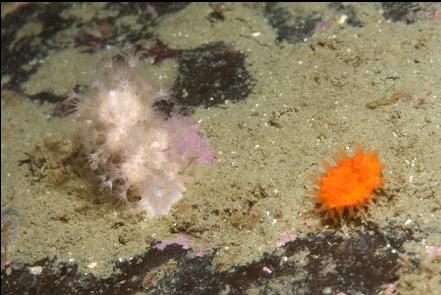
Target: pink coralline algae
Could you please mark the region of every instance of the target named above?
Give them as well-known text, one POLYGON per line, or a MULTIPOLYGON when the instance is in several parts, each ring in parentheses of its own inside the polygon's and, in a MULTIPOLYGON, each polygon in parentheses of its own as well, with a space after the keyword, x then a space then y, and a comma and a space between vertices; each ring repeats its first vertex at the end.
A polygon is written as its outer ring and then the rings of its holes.
POLYGON ((195 255, 197 257, 203 257, 207 255, 207 251, 203 250, 198 250, 195 255))
POLYGON ((441 257, 441 245, 439 246, 431 246, 427 247, 426 251, 427 257, 429 261, 437 257, 441 257))
POLYGON ((440 21, 441 19, 441 9, 436 10, 434 13, 434 17, 432 17, 436 20, 440 21))
POLYGON ((273 272, 269 267, 265 266, 262 268, 262 271, 267 272, 265 273, 271 274, 273 272))
POLYGON ((195 163, 208 164, 213 162, 214 154, 208 147, 208 140, 198 134, 199 126, 183 115, 167 118, 152 108, 154 104, 166 96, 164 91, 155 89, 145 78, 145 73, 136 72, 141 55, 133 52, 125 55, 125 60, 116 64, 112 58, 106 62, 102 73, 95 74, 103 78, 93 83, 94 88, 85 95, 73 94, 68 101, 75 107, 74 123, 80 131, 79 137, 90 168, 97 176, 100 181, 102 189, 133 209, 144 211, 151 216, 168 213, 172 205, 181 198, 184 191, 184 172, 189 165, 195 163))
POLYGON ((331 26, 331 22, 328 20, 323 20, 319 21, 316 25, 316 31, 322 30, 326 30, 327 29, 331 26))
POLYGON ((190 159, 195 162, 201 164, 212 164, 214 160, 214 152, 210 149, 207 148, 208 144, 208 139, 199 135, 198 133, 199 125, 194 123, 188 117, 172 117, 166 121, 165 128, 171 133, 176 135, 174 139, 174 145, 176 150, 175 155, 178 155, 182 158, 190 159))
POLYGON ((286 243, 293 241, 297 238, 295 235, 284 232, 282 234, 280 238, 276 243, 276 247, 281 247, 285 246, 286 243))
POLYGON ((189 243, 189 239, 185 236, 179 235, 181 236, 177 236, 175 239, 169 240, 163 240, 159 243, 152 247, 155 249, 162 251, 168 246, 171 245, 179 245, 184 249, 188 249, 190 248, 189 243))
POLYGON ((396 288, 396 284, 395 283, 391 283, 387 285, 385 290, 385 294, 390 295, 394 293, 396 288))

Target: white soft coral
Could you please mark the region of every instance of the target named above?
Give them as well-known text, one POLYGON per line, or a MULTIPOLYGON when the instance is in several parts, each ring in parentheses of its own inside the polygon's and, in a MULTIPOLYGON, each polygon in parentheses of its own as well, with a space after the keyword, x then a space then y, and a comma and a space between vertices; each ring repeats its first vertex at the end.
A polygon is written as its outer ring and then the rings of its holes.
POLYGON ((182 172, 200 154, 204 159, 199 162, 207 163, 211 162, 213 157, 212 151, 206 148, 206 139, 199 136, 194 132, 196 125, 187 118, 179 117, 168 120, 153 110, 153 104, 162 96, 154 92, 152 86, 145 80, 140 81, 133 69, 134 65, 133 60, 128 59, 120 66, 104 67, 106 79, 97 83, 98 87, 93 91, 80 99, 75 95, 76 110, 75 118, 80 127, 82 144, 89 161, 90 168, 98 175, 103 189, 110 192, 133 208, 141 209, 151 215, 165 214, 169 211, 173 203, 177 201, 185 190, 182 172))

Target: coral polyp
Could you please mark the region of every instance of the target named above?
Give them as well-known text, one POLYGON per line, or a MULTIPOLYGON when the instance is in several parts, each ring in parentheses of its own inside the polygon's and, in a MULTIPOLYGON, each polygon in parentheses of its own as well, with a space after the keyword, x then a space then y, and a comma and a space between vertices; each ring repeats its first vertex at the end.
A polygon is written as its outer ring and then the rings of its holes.
POLYGON ((146 79, 144 74, 137 73, 136 68, 141 57, 132 52, 123 62, 106 64, 103 77, 94 83, 95 88, 85 95, 73 95, 71 100, 75 105, 74 121, 80 131, 79 138, 90 168, 97 176, 101 183, 100 187, 103 191, 115 195, 119 201, 146 212, 151 216, 167 213, 174 202, 181 198, 184 191, 184 171, 190 163, 211 163, 214 154, 207 146, 207 140, 196 133, 199 126, 186 117, 180 116, 169 118, 154 110, 154 103, 160 100, 164 91, 158 90, 146 79))
POLYGON ((354 216, 354 210, 369 203, 373 196, 373 190, 381 186, 383 183, 382 171, 384 166, 379 159, 379 152, 363 151, 360 147, 355 147, 353 156, 349 156, 344 150, 340 150, 335 157, 335 166, 330 165, 327 161, 323 161, 323 165, 326 171, 318 176, 315 182, 318 186, 315 192, 317 201, 320 205, 318 212, 325 212, 325 218, 335 219, 335 212, 339 216, 343 216, 346 208, 350 216, 354 216))

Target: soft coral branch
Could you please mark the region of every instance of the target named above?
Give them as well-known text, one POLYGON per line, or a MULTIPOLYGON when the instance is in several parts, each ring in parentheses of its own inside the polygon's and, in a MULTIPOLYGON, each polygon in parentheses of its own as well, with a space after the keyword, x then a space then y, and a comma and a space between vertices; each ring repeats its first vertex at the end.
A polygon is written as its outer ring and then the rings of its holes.
POLYGON ((192 122, 189 118, 180 116, 167 119, 154 111, 153 104, 160 99, 161 93, 155 93, 154 88, 148 81, 140 80, 134 71, 135 64, 134 60, 139 58, 129 56, 125 63, 109 68, 103 67, 107 72, 108 79, 100 82, 95 91, 80 97, 75 97, 76 111, 76 123, 80 125, 82 144, 89 161, 89 166, 99 177, 103 190, 112 192, 118 199, 145 211, 151 215, 164 214, 168 212, 174 202, 181 198, 185 189, 184 185, 183 170, 192 163, 201 163, 208 164, 213 162, 214 152, 208 148, 208 140, 198 134, 199 125, 192 122))

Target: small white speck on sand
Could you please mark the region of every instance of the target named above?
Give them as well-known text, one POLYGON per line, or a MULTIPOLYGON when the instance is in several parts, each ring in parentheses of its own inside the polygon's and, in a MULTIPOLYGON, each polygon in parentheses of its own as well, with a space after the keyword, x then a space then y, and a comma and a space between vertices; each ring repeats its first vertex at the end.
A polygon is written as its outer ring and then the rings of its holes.
POLYGON ((30 267, 29 270, 30 273, 34 275, 38 275, 42 273, 43 269, 43 267, 39 266, 33 266, 35 267, 30 267))

